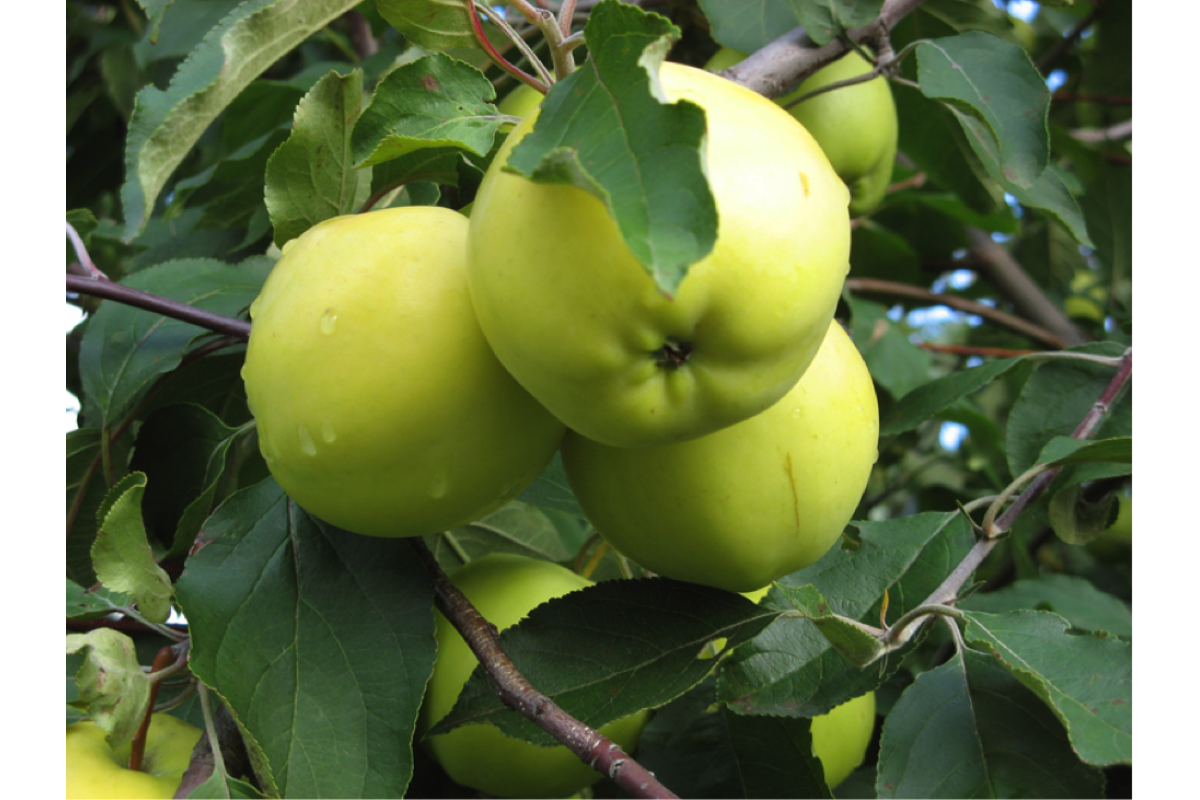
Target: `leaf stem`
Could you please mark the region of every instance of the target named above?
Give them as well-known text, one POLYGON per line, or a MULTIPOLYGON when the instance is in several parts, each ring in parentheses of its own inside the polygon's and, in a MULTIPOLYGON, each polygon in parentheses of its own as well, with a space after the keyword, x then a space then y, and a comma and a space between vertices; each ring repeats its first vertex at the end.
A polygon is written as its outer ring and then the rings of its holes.
POLYGON ((71 223, 66 222, 66 233, 71 242, 77 259, 90 277, 96 280, 106 281, 111 280, 95 266, 83 242, 81 237, 71 223))
MULTIPOLYGON (((532 86, 544 95, 548 90, 548 83, 533 77, 509 62, 492 44, 488 39, 483 29, 475 0, 468 0, 467 9, 473 32, 481 47, 492 61, 504 71, 523 83, 532 86)), ((522 51, 540 73, 545 71, 545 68, 520 36, 516 36, 514 31, 512 40, 522 51)), ((498 18, 493 17, 493 22, 498 18)))

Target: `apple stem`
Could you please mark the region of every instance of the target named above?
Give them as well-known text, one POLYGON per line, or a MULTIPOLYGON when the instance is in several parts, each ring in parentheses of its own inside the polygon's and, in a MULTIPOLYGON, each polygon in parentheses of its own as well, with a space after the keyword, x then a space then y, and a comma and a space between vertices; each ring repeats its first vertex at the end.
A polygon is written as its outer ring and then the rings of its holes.
MULTIPOLYGON (((151 684, 148 704, 144 717, 131 743, 131 752, 129 762, 129 769, 135 771, 142 771, 147 734, 161 681, 155 679, 151 684)), ((156 655, 152 665, 152 673, 158 673, 176 663, 178 658, 175 646, 169 645, 161 648, 156 655)))
POLYGON ((611 740, 569 715, 552 700, 536 690, 518 670, 499 644, 496 628, 489 623, 449 579, 426 544, 418 537, 408 540, 429 573, 434 583, 436 606, 455 627, 482 665, 503 702, 529 719, 577 755, 584 763, 612 780, 634 798, 678 798, 673 793, 611 740))

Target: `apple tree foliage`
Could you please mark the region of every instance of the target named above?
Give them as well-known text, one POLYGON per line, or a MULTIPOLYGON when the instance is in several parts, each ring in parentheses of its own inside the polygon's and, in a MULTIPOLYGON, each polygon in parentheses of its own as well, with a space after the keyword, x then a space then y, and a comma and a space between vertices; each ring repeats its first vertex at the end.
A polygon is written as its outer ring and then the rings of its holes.
MULTIPOLYGON (((600 583, 548 605, 499 639, 531 684, 592 728, 644 707, 657 710, 634 757, 681 797, 830 796, 810 751, 809 719, 871 689, 878 695, 876 733, 866 761, 835 793, 843 797, 1102 796, 1127 790, 1132 751, 1131 546, 1106 532, 1131 486, 1131 0, 1045 2, 1028 23, 991 0, 684 0, 676 2, 578 2, 573 70, 549 91, 540 128, 514 152, 513 167, 536 180, 572 183, 600 197, 662 291, 671 292, 712 245, 718 223, 702 170, 703 112, 654 102, 645 67, 665 58, 701 66, 719 46, 765 53, 784 36, 806 48, 870 44, 891 84, 900 119, 899 153, 888 197, 854 224, 850 272, 838 310, 877 383, 882 423, 878 465, 843 541, 814 566, 780 579, 760 606, 721 590, 653 579, 598 545, 556 459, 519 500, 469 525, 424 540, 446 571, 490 551, 516 552, 574 566, 600 583), (885 40, 860 35, 881 15, 891 14, 885 40)), ((373 797, 460 796, 412 736, 434 655, 432 579, 408 541, 358 537, 306 514, 274 484, 259 453, 240 375, 245 338, 114 299, 77 287, 67 295, 87 316, 67 337, 67 387, 82 400, 78 429, 67 434, 67 721, 89 715, 127 739, 151 700, 142 670, 167 643, 186 653, 186 668, 165 676, 155 701, 198 725, 223 714, 247 757, 239 773, 219 768, 191 796, 373 797)), ((506 132, 494 104, 517 84, 479 45, 468 2, 444 0, 67 0, 67 217, 82 246, 68 246, 67 270, 241 321, 284 244, 328 217, 405 204, 466 207, 506 132)), ((478 720, 543 745, 554 738, 502 703, 479 670, 439 730, 478 720)), ((511 61, 532 72, 484 6, 481 31, 511 61)), ((506 18, 549 65, 544 37, 510 6, 506 18)), ((594 796, 624 796, 606 780, 594 796)))

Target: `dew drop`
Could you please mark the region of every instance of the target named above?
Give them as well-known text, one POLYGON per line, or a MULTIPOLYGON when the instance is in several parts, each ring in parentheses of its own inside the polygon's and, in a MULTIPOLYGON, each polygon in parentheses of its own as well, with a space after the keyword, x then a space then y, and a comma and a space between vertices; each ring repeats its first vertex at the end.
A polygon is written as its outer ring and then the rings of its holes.
POLYGON ((306 454, 310 456, 314 456, 318 453, 315 444, 310 434, 304 426, 300 425, 298 428, 298 433, 301 450, 306 454))
POLYGON ((336 433, 330 421, 326 420, 322 422, 321 429, 321 435, 324 442, 329 443, 333 443, 337 438, 336 433))
POLYGON ((320 329, 323 334, 327 335, 331 335, 335 332, 338 316, 333 313, 331 309, 327 309, 320 321, 320 329))

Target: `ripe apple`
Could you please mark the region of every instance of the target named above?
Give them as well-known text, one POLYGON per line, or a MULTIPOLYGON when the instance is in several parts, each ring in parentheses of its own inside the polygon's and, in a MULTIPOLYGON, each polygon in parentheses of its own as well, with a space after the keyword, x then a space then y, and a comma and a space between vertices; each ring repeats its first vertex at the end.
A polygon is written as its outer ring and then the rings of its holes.
POLYGON ((467 217, 446 208, 401 207, 326 220, 284 246, 283 253, 251 308, 253 321, 243 374, 250 406, 256 417, 260 447, 270 470, 283 489, 306 510, 331 523, 360 534, 394 537, 431 534, 477 519, 519 494, 553 457, 564 428, 509 375, 493 355, 475 319, 466 284, 467 217))
MULTIPOLYGON (((594 783, 602 777, 564 746, 542 747, 508 737, 491 724, 470 724, 425 740, 430 752, 455 782, 486 794, 507 797, 566 797, 594 783)), ((502 630, 522 620, 535 606, 587 586, 592 582, 559 565, 514 554, 491 554, 468 563, 450 577, 487 620, 502 630)), ((437 658, 418 721, 418 736, 422 735, 449 712, 478 661, 463 639, 441 613, 436 613, 437 658)), ((629 752, 636 746, 649 715, 644 710, 601 727, 599 731, 629 752)))
POLYGON ((569 427, 590 438, 614 446, 640 446, 692 439, 764 411, 794 385, 817 352, 849 266, 848 193, 812 137, 778 106, 751 91, 702 70, 666 62, 658 75, 667 98, 692 100, 707 113, 706 170, 721 221, 713 252, 692 266, 674 297, 666 297, 625 245, 612 218, 598 198, 574 186, 539 184, 503 169, 513 148, 533 127, 540 111, 531 112, 514 130, 488 170, 474 201, 469 236, 469 282, 479 321, 499 359, 525 388, 569 427))
POLYGON ((66 727, 66 798, 172 798, 190 762, 192 751, 202 733, 199 729, 178 718, 166 713, 154 713, 148 730, 141 771, 129 770, 130 744, 115 752, 107 741, 104 729, 90 721, 77 722, 66 727))
MULTIPOLYGON (((890 183, 898 144, 898 125, 895 104, 888 81, 881 76, 867 82, 833 90, 809 99, 787 110, 804 125, 821 146, 837 173, 851 190, 850 215, 857 217, 873 209, 883 198, 890 183)), ((835 82, 853 78, 871 71, 875 66, 852 50, 837 61, 822 68, 804 80, 796 90, 777 99, 778 103, 785 106, 794 99, 835 82)), ((731 48, 721 48, 705 67, 714 71, 726 69, 744 59, 745 54, 731 48)))
POLYGON ((851 340, 836 321, 829 324, 823 345, 807 372, 785 397, 761 414, 720 431, 693 440, 650 448, 626 449, 600 444, 568 430, 561 451, 567 478, 588 518, 612 546, 650 571, 669 577, 739 592, 755 591, 780 577, 818 561, 838 539, 861 498, 878 453, 878 403, 869 372, 851 340))
POLYGON ((813 751, 821 760, 827 785, 832 789, 841 783, 863 761, 874 730, 876 705, 874 692, 870 692, 835 707, 826 714, 813 718, 811 724, 813 751))

